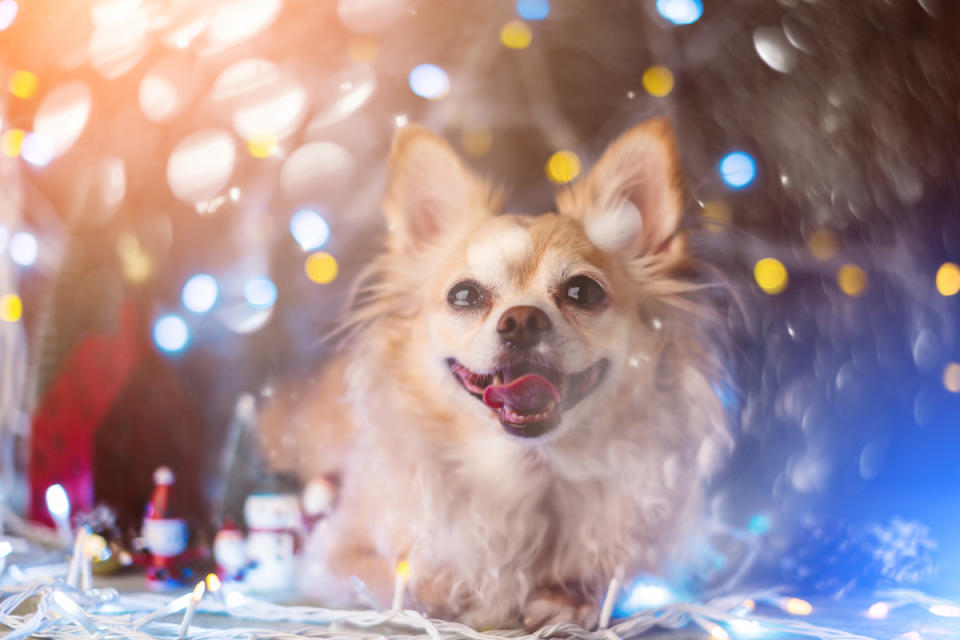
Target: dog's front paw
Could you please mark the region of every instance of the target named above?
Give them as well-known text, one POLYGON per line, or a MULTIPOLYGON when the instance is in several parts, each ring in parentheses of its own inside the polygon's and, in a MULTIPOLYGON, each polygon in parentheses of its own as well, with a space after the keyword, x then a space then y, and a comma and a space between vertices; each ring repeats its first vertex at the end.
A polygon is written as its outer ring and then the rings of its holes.
POLYGON ((574 623, 586 629, 593 629, 598 622, 599 612, 598 606, 576 591, 565 589, 561 587, 542 587, 535 590, 531 595, 524 606, 523 615, 523 624, 528 631, 533 631, 542 627, 560 623, 574 623))

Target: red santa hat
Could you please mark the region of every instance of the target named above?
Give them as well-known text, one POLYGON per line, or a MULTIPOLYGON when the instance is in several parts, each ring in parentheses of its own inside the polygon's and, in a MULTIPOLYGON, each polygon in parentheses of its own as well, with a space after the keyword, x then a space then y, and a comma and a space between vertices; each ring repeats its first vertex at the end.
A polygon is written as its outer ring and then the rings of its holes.
POLYGON ((175 478, 171 469, 165 466, 161 466, 155 470, 153 475, 154 487, 150 500, 146 507, 145 518, 150 519, 169 519, 177 517, 173 508, 171 493, 170 489, 174 482, 175 478))

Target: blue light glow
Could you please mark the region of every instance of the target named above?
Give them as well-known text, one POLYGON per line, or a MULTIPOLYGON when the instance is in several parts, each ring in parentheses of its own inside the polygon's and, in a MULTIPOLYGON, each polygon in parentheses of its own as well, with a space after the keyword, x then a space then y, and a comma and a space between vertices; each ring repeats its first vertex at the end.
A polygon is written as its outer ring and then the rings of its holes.
POLYGON ((516 7, 517 14, 523 19, 533 21, 545 19, 549 15, 550 9, 550 5, 549 0, 517 0, 516 7))
POLYGON ((195 313, 204 313, 210 310, 214 305, 218 296, 218 286, 216 280, 211 276, 207 274, 197 274, 189 279, 185 284, 182 291, 182 300, 185 307, 189 310, 195 313))
POLYGON ((290 221, 290 231, 297 243, 306 251, 311 251, 323 247, 329 239, 330 229, 325 219, 316 211, 309 209, 302 209, 293 214, 290 221))
POLYGON ((658 11, 664 18, 677 25, 685 25, 690 24, 698 20, 701 16, 703 12, 702 0, 657 0, 656 5, 658 11))
POLYGON ((648 576, 643 576, 625 590, 626 595, 618 602, 615 608, 615 616, 620 617, 630 615, 642 610, 659 608, 681 600, 664 582, 648 576))
POLYGON ((176 353, 181 351, 187 346, 189 339, 189 330, 185 322, 179 315, 169 314, 160 317, 155 324, 153 333, 155 342, 160 349, 168 353, 176 353))
POLYGON ((414 93, 422 97, 430 99, 439 99, 444 97, 448 93, 450 86, 448 75, 442 68, 432 64, 422 64, 417 66, 410 72, 409 79, 409 83, 411 88, 414 93))
POLYGON ((756 174, 756 164, 753 158, 749 154, 739 151, 735 151, 728 154, 721 159, 719 166, 719 171, 724 182, 730 187, 739 189, 744 187, 751 183, 754 179, 756 174))
POLYGON ((36 167, 44 167, 53 159, 55 151, 53 141, 47 136, 41 133, 34 132, 27 135, 24 139, 21 149, 21 157, 30 164, 36 167))
POLYGON ((18 3, 14 0, 2 0, 0 3, 0 30, 5 30, 12 24, 18 12, 18 3))
POLYGON ((9 249, 12 260, 17 264, 24 267, 28 267, 34 264, 38 256, 38 244, 36 239, 30 232, 19 232, 14 234, 10 240, 9 249))
POLYGON ((70 503, 67 495, 62 485, 58 484, 53 484, 46 489, 45 496, 45 500, 48 511, 54 520, 62 520, 68 518, 70 511, 70 503))
POLYGON ((250 280, 245 284, 243 291, 245 298, 250 305, 257 308, 269 308, 275 303, 277 296, 277 291, 276 287, 272 281, 265 277, 258 277, 250 280))
POLYGON ((759 536, 767 534, 771 527, 771 520, 769 516, 765 514, 756 514, 751 519, 748 525, 748 531, 755 536, 759 536))

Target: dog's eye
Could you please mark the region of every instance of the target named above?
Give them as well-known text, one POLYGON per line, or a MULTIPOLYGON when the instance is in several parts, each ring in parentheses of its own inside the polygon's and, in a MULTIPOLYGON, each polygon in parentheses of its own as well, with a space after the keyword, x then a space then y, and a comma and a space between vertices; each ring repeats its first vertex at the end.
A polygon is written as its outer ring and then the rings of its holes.
POLYGON ((450 305, 456 308, 463 309, 467 309, 475 307, 483 301, 483 296, 479 286, 472 282, 464 281, 453 286, 448 293, 447 300, 450 305))
POLYGON ((606 300, 607 295, 603 287, 597 282, 589 277, 580 275, 571 279, 563 286, 563 301, 574 305, 583 309, 595 309, 606 300))

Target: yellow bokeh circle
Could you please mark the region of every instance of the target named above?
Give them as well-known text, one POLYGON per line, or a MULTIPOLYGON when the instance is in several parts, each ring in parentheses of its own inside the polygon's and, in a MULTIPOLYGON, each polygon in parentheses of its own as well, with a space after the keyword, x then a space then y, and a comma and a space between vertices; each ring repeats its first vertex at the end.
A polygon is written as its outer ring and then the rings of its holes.
POLYGON ((956 295, 960 290, 960 268, 957 264, 948 262, 943 264, 938 270, 936 276, 936 286, 939 293, 944 296, 949 296, 956 295))
POLYGON ((36 91, 38 83, 38 79, 36 75, 28 71, 22 70, 17 70, 11 76, 9 82, 9 89, 12 94, 18 98, 27 99, 33 96, 36 91))
POLYGON ((307 257, 304 267, 307 277, 313 282, 319 284, 327 284, 334 281, 338 274, 339 268, 336 259, 328 253, 324 252, 314 252, 307 257))
POLYGON ((0 298, 0 321, 11 323, 17 322, 21 319, 23 311, 23 306, 21 298, 16 294, 6 294, 0 298))
POLYGON ((270 134, 263 134, 250 137, 247 141, 247 148, 249 153, 256 158, 263 159, 270 157, 276 152, 278 144, 277 136, 270 134))
POLYGON ((580 162, 578 156, 571 151, 565 150, 561 150, 553 154, 549 159, 546 165, 546 176, 553 182, 557 184, 564 184, 569 182, 576 178, 580 172, 580 162))
POLYGON ((26 135, 25 131, 18 129, 12 129, 5 132, 0 139, 0 152, 11 158, 19 156, 24 139, 26 135))
POLYGON ((754 270, 754 277, 759 287, 767 294, 774 295, 781 293, 787 287, 789 280, 787 271, 784 265, 778 260, 771 257, 760 259, 755 265, 754 270))
POLYGON ((670 94, 674 86, 674 77, 672 73, 668 68, 659 65, 655 65, 646 70, 642 78, 642 82, 645 89, 649 94, 655 97, 664 97, 670 94))
POLYGON ((814 257, 820 260, 830 260, 837 252, 837 241, 836 237, 830 230, 824 229, 819 229, 812 232, 808 240, 808 245, 810 250, 814 257))
POLYGON ((866 289, 868 281, 866 272, 858 266, 853 264, 845 264, 838 269, 837 277, 838 285, 845 294, 852 297, 857 297, 863 294, 866 289))
POLYGON ((507 47, 513 49, 523 49, 529 46, 532 41, 532 32, 526 23, 520 20, 514 20, 505 24, 502 28, 500 34, 501 42, 507 47))
POLYGON ((348 51, 351 58, 357 62, 366 63, 370 63, 375 60, 379 52, 379 45, 376 39, 366 36, 356 36, 350 39, 348 46, 348 51))

